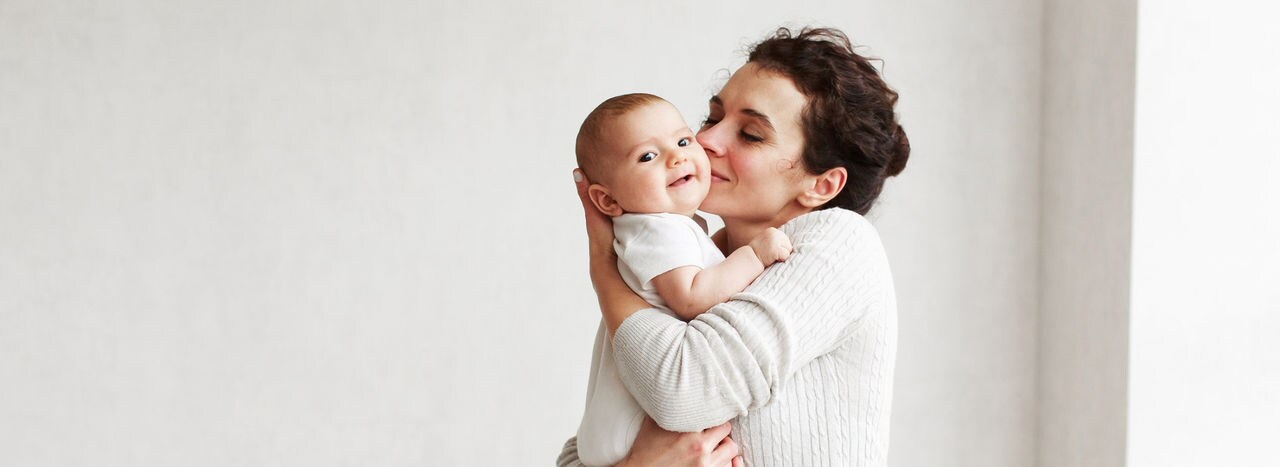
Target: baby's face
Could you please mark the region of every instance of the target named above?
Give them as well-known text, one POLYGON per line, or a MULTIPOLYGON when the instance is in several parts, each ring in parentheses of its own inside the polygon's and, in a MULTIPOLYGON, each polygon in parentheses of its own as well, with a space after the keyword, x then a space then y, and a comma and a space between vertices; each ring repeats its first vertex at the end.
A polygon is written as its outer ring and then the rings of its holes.
POLYGON ((681 115, 670 103, 656 102, 631 111, 620 117, 611 125, 608 138, 609 156, 620 158, 611 162, 611 172, 608 189, 624 211, 632 213, 672 213, 692 215, 706 196, 710 186, 709 164, 707 156, 681 115))

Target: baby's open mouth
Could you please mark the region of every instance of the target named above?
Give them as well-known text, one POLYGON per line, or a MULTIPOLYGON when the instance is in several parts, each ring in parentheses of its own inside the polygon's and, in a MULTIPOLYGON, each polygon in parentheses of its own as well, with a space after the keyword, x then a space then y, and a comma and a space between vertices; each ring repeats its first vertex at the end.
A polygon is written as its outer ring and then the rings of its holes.
POLYGON ((693 174, 689 174, 676 180, 668 185, 673 187, 681 185, 691 181, 695 178, 693 174))

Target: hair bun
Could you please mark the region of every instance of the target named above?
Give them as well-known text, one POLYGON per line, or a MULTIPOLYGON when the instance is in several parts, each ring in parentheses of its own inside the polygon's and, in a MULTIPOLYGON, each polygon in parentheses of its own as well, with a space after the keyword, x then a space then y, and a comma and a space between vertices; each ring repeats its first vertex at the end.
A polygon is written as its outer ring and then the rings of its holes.
POLYGON ((904 130, 900 124, 895 124, 894 139, 894 150, 891 159, 886 167, 886 176, 895 176, 903 171, 909 158, 911 148, 909 140, 904 130))

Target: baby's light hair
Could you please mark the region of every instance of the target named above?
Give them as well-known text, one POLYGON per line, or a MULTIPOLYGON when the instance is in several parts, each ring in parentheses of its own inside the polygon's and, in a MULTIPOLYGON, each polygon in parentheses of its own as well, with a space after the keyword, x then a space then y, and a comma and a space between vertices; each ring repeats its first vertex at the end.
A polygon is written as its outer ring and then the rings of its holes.
POLYGON ((657 102, 668 102, 657 96, 645 93, 630 93, 609 98, 597 106, 584 120, 577 135, 575 149, 578 166, 594 184, 603 182, 608 162, 606 155, 600 153, 601 141, 608 136, 606 133, 611 122, 633 110, 657 102))

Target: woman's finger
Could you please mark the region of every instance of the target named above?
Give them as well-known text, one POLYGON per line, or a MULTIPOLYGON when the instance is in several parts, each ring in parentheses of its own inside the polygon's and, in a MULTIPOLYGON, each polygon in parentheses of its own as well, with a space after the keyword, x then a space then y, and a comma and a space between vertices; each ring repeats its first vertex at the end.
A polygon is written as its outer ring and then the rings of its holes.
POLYGON ((736 443, 729 437, 731 430, 731 424, 728 422, 703 430, 702 434, 702 442, 703 452, 709 452, 708 460, 710 465, 719 466, 728 465, 733 457, 738 455, 736 443))
POLYGON ((709 441, 709 445, 718 445, 725 439, 728 437, 731 431, 731 422, 726 422, 724 423, 710 428, 704 429, 702 433, 707 437, 705 439, 709 441))
POLYGON ((711 465, 733 465, 735 458, 740 458, 740 446, 730 438, 726 437, 712 452, 710 458, 711 465))
POLYGON ((591 202, 587 193, 590 182, 586 177, 584 172, 580 169, 573 169, 573 180, 574 178, 577 193, 583 205, 584 209, 592 208, 591 202))

